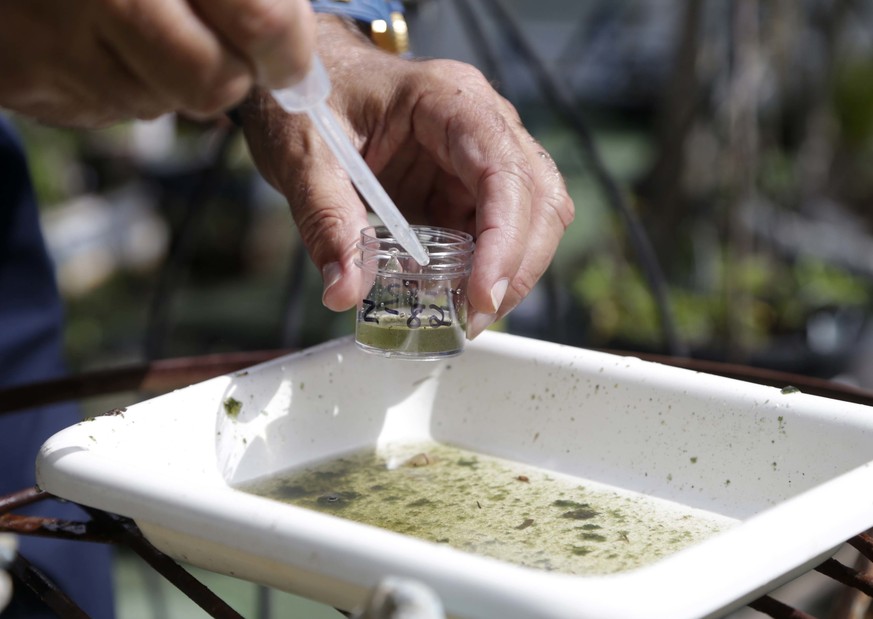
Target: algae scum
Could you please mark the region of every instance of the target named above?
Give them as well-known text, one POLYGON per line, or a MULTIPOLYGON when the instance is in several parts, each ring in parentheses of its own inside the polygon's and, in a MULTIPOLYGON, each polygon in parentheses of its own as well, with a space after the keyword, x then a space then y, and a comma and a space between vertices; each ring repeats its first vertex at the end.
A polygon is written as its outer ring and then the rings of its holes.
POLYGON ((645 565, 726 529, 734 520, 634 493, 620 492, 576 478, 436 443, 397 445, 355 453, 318 465, 250 483, 243 490, 293 504, 528 567, 582 575, 614 573, 645 565))
POLYGON ((399 322, 394 324, 382 325, 377 325, 366 323, 359 323, 356 328, 356 338, 358 342, 366 347, 388 352, 425 353, 444 353, 462 350, 464 343, 465 331, 463 326, 442 326, 436 327, 424 326, 412 329, 406 326, 405 322, 399 322))

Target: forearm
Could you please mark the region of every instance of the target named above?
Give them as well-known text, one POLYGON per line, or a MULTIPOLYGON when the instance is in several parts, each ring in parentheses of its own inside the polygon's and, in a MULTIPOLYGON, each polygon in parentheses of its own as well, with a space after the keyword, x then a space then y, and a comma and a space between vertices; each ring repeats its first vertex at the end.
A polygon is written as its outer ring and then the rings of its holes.
POLYGON ((350 19, 328 14, 316 14, 317 26, 317 49, 322 58, 336 58, 363 50, 370 51, 377 48, 361 31, 356 25, 354 21, 350 19))

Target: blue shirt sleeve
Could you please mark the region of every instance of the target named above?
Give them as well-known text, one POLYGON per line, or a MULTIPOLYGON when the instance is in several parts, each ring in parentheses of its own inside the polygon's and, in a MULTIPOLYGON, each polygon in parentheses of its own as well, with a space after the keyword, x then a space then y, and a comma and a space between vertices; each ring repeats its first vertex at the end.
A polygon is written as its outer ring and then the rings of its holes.
MULTIPOLYGON (((0 388, 52 378, 64 373, 62 342, 63 328, 62 307, 54 276, 54 270, 41 233, 37 205, 23 149, 8 120, 0 116, 0 388)), ((110 550, 107 546, 27 537, 20 539, 20 552, 45 572, 93 618, 108 619, 114 616, 110 550)), ((81 420, 76 404, 66 403, 0 416, 0 496, 35 485, 34 464, 39 447, 52 434, 81 420)), ((38 601, 16 589, 12 605, 3 613, 3 617, 54 617, 38 601)), ((46 501, 28 510, 31 514, 73 519, 87 519, 75 505, 46 501)))

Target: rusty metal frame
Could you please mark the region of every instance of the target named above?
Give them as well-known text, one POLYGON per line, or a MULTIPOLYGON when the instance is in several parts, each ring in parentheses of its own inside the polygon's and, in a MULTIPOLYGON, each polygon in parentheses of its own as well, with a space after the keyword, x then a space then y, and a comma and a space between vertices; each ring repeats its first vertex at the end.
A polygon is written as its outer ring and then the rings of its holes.
MULTIPOLYGON (((223 354, 155 361, 150 363, 87 373, 76 376, 15 387, 0 391, 0 415, 52 403, 128 391, 157 394, 266 361, 291 351, 274 350, 223 354)), ((180 565, 150 544, 132 520, 99 510, 82 506, 91 518, 85 522, 21 515, 14 512, 28 505, 56 498, 36 487, 31 487, 0 497, 0 533, 126 545, 212 617, 219 619, 242 619, 239 614, 180 565)), ((873 392, 829 381, 780 372, 715 362, 632 353, 642 358, 666 364, 773 386, 795 386, 807 393, 873 406, 873 392)), ((13 578, 30 589, 51 609, 63 619, 87 619, 88 615, 42 572, 19 553, 9 568, 13 578)), ((813 569, 844 586, 847 592, 873 598, 873 575, 867 571, 847 566, 834 559, 828 559, 813 569)), ((816 619, 811 615, 766 595, 748 604, 750 608, 776 619, 816 619)), ((873 536, 863 533, 846 541, 868 561, 873 562, 873 536)))

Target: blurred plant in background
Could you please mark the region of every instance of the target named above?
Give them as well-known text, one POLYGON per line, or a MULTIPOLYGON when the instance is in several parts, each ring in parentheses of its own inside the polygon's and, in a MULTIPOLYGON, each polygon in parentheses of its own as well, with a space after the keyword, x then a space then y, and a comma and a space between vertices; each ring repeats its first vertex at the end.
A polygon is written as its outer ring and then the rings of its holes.
MULTIPOLYGON (((576 344, 635 350, 674 352, 833 376, 843 371, 866 344, 865 333, 873 288, 869 206, 873 203, 873 44, 873 3, 863 1, 803 2, 740 0, 728 3, 692 2, 597 2, 575 10, 567 38, 555 35, 550 43, 535 41, 524 21, 544 7, 514 2, 514 16, 502 18, 507 44, 535 75, 538 92, 517 82, 504 87, 524 111, 536 95, 554 110, 564 131, 577 134, 584 157, 582 172, 590 171, 599 195, 574 193, 582 225, 593 224, 585 214, 595 200, 608 214, 597 235, 576 236, 574 256, 559 261, 560 277, 572 296, 571 313, 588 319, 576 344), (617 143, 630 129, 637 132, 638 154, 616 161, 617 143), (616 192, 597 170, 604 166, 620 188, 616 192), (548 81, 566 80, 568 93, 548 81), (641 243, 634 219, 646 231, 641 243), (665 294, 657 297, 659 279, 665 294), (586 130, 595 138, 586 145, 586 130)), ((484 0, 496 15, 511 3, 484 0)), ((559 162, 565 172, 581 166, 565 158, 559 162)))
MULTIPOLYGON (((57 266, 58 281, 67 307, 66 343, 71 364, 76 369, 147 358, 236 350, 280 347, 291 265, 299 261, 298 240, 284 199, 267 186, 254 169, 241 136, 226 122, 205 125, 170 116, 149 123, 133 122, 98 131, 85 132, 46 127, 18 118, 42 208, 45 236, 57 266), (174 246, 182 246, 175 261, 169 259, 174 246)), ((314 343, 330 336, 331 320, 318 319, 303 342, 314 343)))
MULTIPOLYGON (((871 299, 870 282, 822 262, 804 259, 794 264, 771 262, 756 256, 748 256, 729 266, 735 273, 736 285, 752 298, 747 314, 736 318, 740 328, 741 345, 748 350, 762 349, 781 336, 805 331, 811 318, 836 309, 853 310, 852 317, 857 317, 865 310, 871 299)), ((572 283, 572 291, 590 311, 592 346, 617 345, 627 349, 659 350, 661 341, 656 308, 646 282, 634 265, 606 255, 597 255, 580 267, 572 283)), ((731 304, 717 294, 691 288, 671 287, 670 301, 686 342, 700 355, 719 356, 710 348, 725 337, 725 329, 731 304)))

